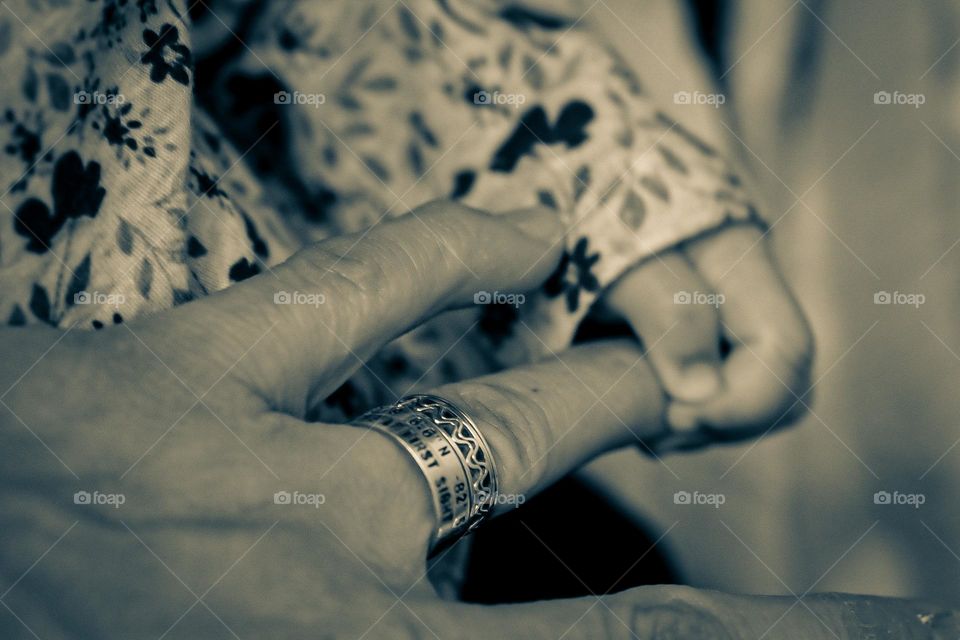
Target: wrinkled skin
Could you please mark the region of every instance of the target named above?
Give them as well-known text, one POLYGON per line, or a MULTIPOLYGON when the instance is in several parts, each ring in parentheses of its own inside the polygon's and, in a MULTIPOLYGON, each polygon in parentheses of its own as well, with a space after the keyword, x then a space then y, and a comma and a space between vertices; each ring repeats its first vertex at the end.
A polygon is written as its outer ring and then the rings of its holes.
MULTIPOLYGON (((671 586, 642 588, 604 597, 489 608, 440 600, 424 575, 433 516, 421 474, 406 453, 384 436, 353 426, 307 423, 301 417, 387 341, 442 309, 466 304, 477 289, 524 290, 541 283, 558 257, 538 212, 519 213, 510 222, 440 203, 420 209, 419 216, 437 229, 438 239, 418 233, 420 222, 402 219, 383 225, 363 238, 339 238, 304 251, 276 270, 208 298, 129 324, 94 333, 36 328, 2 330, 0 433, 0 508, 5 515, 0 540, 3 585, 0 633, 3 637, 192 638, 266 637, 275 638, 480 638, 495 637, 644 638, 759 637, 868 637, 865 630, 897 629, 897 637, 926 637, 957 622, 947 613, 932 613, 919 604, 853 596, 809 595, 800 606, 793 598, 738 596, 671 586), (323 292, 329 303, 317 308, 272 305, 279 289, 323 292), (312 497, 299 504, 277 504, 273 495, 280 490, 312 497), (76 504, 75 493, 84 491, 105 504, 76 504), (531 244, 548 257, 531 269, 531 244)), ((435 390, 475 416, 497 456, 503 492, 531 495, 603 451, 664 435, 665 395, 635 342, 619 341, 586 345, 539 364, 435 390)))

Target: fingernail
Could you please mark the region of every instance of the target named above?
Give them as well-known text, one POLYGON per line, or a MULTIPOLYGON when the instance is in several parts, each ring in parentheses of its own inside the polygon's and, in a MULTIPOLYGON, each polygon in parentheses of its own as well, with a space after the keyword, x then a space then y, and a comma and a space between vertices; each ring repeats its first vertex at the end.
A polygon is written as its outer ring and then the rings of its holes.
POLYGON ((675 403, 668 407, 666 418, 668 424, 671 429, 678 432, 688 432, 696 430, 699 426, 699 419, 696 410, 690 407, 675 403))
POLYGON ((552 244, 562 238, 564 231, 560 218, 559 212, 545 207, 535 207, 505 214, 505 219, 518 228, 525 234, 546 244, 552 244))
POLYGON ((688 402, 698 402, 708 399, 718 392, 723 384, 719 373, 715 367, 706 363, 696 363, 685 368, 682 372, 682 377, 679 387, 679 393, 674 394, 678 399, 688 402))

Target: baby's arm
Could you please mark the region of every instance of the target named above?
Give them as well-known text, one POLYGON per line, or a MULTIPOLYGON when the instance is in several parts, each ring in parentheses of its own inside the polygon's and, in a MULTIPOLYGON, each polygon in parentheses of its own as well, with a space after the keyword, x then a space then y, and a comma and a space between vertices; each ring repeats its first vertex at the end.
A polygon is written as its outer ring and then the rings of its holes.
MULTIPOLYGON (((501 350, 505 358, 515 357, 514 344, 523 342, 525 354, 559 350, 598 294, 603 304, 627 321, 645 344, 650 361, 672 401, 666 417, 674 430, 699 433, 673 438, 670 446, 700 443, 705 435, 725 439, 749 436, 787 423, 803 412, 813 342, 805 320, 769 254, 764 241, 766 231, 738 176, 717 148, 655 106, 651 93, 632 77, 627 63, 601 47, 597 32, 551 31, 526 25, 531 43, 549 31, 555 60, 531 66, 519 84, 529 103, 516 131, 497 152, 513 160, 516 148, 545 141, 553 112, 557 122, 575 123, 584 137, 571 143, 560 136, 514 162, 493 163, 493 173, 482 176, 473 195, 476 203, 494 208, 508 189, 535 184, 545 167, 558 186, 538 192, 547 204, 560 200, 560 209, 570 215, 566 263, 546 287, 542 298, 518 314, 523 324, 501 350), (524 86, 522 80, 543 65, 536 92, 524 86), (531 172, 525 181, 503 170, 508 165, 513 173, 531 172), (545 318, 538 317, 537 303, 550 309, 545 318)), ((484 90, 491 96, 511 80, 509 74, 484 90)), ((494 21, 491 38, 500 33, 494 21)), ((570 14, 568 25, 580 15, 570 14)))
MULTIPOLYGON (((564 260, 542 289, 527 296, 523 304, 485 304, 478 324, 488 343, 482 353, 502 367, 565 350, 590 308, 608 291, 610 305, 620 311, 651 350, 650 357, 669 393, 681 400, 700 400, 703 390, 688 383, 688 355, 701 356, 729 389, 742 384, 746 392, 723 396, 704 419, 689 414, 704 407, 679 404, 669 412, 673 423, 714 426, 757 422, 735 412, 748 406, 763 368, 752 354, 771 361, 783 348, 808 351, 805 325, 767 263, 753 261, 763 253, 752 250, 728 276, 713 268, 742 246, 727 239, 760 237, 759 220, 739 177, 717 149, 659 109, 627 65, 573 16, 551 15, 513 3, 413 0, 398 5, 376 2, 334 4, 298 3, 263 20, 275 32, 256 36, 257 56, 247 63, 260 71, 265 60, 291 92, 325 95, 324 105, 285 108, 298 173, 310 192, 322 189, 335 194, 326 213, 333 233, 358 230, 435 198, 450 197, 485 210, 503 211, 533 206, 553 208, 566 227, 564 260), (673 304, 673 294, 712 292, 714 282, 732 301, 720 307, 721 321, 696 305, 673 304), (787 345, 765 320, 749 323, 767 312, 772 301, 777 332, 785 326, 795 335, 787 345), (733 282, 746 282, 762 300, 734 300, 733 282), (720 365, 721 336, 736 346, 720 365), (281 46, 287 31, 297 35, 292 51, 281 46), (737 280, 747 268, 754 278, 737 280), (730 312, 744 309, 744 320, 730 312), (683 254, 675 248, 687 241, 683 254)), ((764 416, 790 396, 777 384, 777 398, 758 393, 764 416)), ((446 354, 451 359, 470 339, 446 354)))

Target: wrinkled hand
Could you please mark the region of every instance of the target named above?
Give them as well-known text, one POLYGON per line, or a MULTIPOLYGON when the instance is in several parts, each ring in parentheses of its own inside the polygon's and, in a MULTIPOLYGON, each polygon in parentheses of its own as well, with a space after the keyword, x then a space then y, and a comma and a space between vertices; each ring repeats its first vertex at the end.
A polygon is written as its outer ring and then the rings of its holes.
MULTIPOLYGON (((209 297, 138 321, 96 332, 28 328, 0 330, 0 392, 0 495, 1 637, 201 638, 231 637, 314 638, 332 632, 338 637, 400 637, 419 626, 418 615, 436 618, 443 609, 424 577, 426 546, 434 518, 424 480, 406 452, 379 433, 343 425, 306 423, 301 418, 388 341, 446 308, 468 305, 475 290, 527 290, 537 286, 557 263, 559 247, 523 231, 556 225, 554 213, 531 211, 496 217, 440 202, 360 235, 337 237, 303 251, 276 269, 209 297), (279 291, 298 292, 304 304, 274 304, 279 291), (275 504, 277 491, 289 496, 289 504, 275 504)), ((504 493, 532 494, 597 454, 658 430, 661 394, 634 344, 591 345, 555 361, 436 390, 479 418, 498 459, 504 493), (590 380, 592 395, 579 380, 590 380)))
POLYGON ((683 434, 674 440, 679 444, 750 437, 788 424, 802 414, 807 405, 813 342, 807 322, 771 258, 758 227, 736 224, 689 242, 641 264, 618 281, 603 299, 609 311, 627 320, 649 349, 648 359, 671 400, 666 416, 670 427, 683 434))
MULTIPOLYGON (((521 230, 551 224, 552 216, 530 212, 495 218, 451 204, 435 204, 360 236, 341 237, 310 248, 274 270, 221 293, 139 321, 95 333, 34 328, 0 330, 0 349, 7 359, 1 371, 0 483, 1 638, 557 638, 702 638, 765 637, 852 637, 893 624, 901 638, 953 623, 955 618, 907 603, 845 596, 811 596, 801 606, 792 599, 733 596, 678 587, 649 587, 597 598, 492 607, 442 601, 425 578, 425 556, 434 518, 422 474, 405 451, 379 433, 342 425, 305 423, 301 417, 389 339, 447 307, 467 304, 477 289, 519 290, 533 287, 551 271, 555 253, 528 272, 527 256, 539 256, 547 243, 521 230), (279 290, 324 296, 317 306, 273 304, 279 290)), ((477 418, 497 458, 503 493, 531 495, 595 455, 660 430, 663 394, 635 344, 625 341, 587 345, 555 360, 436 389, 477 418), (586 380, 603 402, 583 390, 586 380)))

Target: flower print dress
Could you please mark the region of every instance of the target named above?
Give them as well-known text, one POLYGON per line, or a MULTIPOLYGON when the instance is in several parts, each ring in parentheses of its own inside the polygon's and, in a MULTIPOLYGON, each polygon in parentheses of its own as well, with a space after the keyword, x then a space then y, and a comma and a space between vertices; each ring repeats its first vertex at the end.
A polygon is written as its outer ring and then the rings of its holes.
POLYGON ((96 329, 171 307, 264 273, 310 241, 362 229, 439 197, 496 212, 537 205, 553 208, 567 229, 565 253, 555 273, 521 305, 504 304, 479 291, 476 308, 429 323, 391 343, 319 408, 316 418, 338 419, 407 392, 538 358, 567 347, 592 302, 627 269, 669 246, 727 223, 757 219, 739 178, 717 152, 653 105, 624 63, 578 23, 577 13, 560 1, 550 12, 519 2, 484 0, 221 1, 188 5, 181 0, 9 0, 0 17, 0 60, 5 70, 0 98, 0 320, 12 325, 40 322, 64 328, 96 329))

